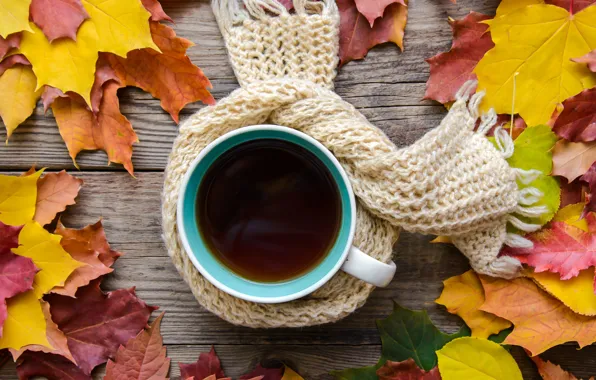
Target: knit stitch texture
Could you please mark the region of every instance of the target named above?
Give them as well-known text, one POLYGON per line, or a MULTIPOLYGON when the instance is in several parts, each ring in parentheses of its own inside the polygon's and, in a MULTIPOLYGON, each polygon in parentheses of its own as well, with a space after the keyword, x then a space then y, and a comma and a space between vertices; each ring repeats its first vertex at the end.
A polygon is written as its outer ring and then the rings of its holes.
POLYGON ((545 211, 540 207, 528 207, 540 194, 519 191, 515 179, 527 179, 533 174, 510 168, 505 159, 512 151, 512 143, 506 134, 496 131, 496 139, 501 148, 497 148, 483 135, 497 119, 493 112, 483 116, 481 126, 475 131, 481 93, 469 99, 468 88, 463 89, 448 114, 439 126, 409 147, 398 149, 383 132, 371 124, 352 106, 331 90, 337 62, 338 14, 334 1, 294 0, 295 14, 291 14, 275 0, 244 0, 245 9, 234 0, 215 0, 213 6, 228 48, 232 65, 242 86, 214 106, 205 108, 182 123, 167 166, 163 194, 163 232, 169 255, 201 305, 231 323, 253 327, 305 326, 337 321, 364 304, 374 287, 340 272, 321 288, 307 297, 282 304, 259 304, 241 300, 219 290, 202 277, 190 261, 179 240, 176 223, 176 207, 180 185, 191 162, 207 144, 229 131, 251 125, 269 123, 295 128, 317 139, 336 156, 348 174, 358 202, 358 219, 354 244, 363 251, 384 262, 390 260, 400 227, 413 232, 450 236, 457 247, 466 255, 477 272, 494 276, 515 277, 521 264, 513 258, 497 256, 503 244, 525 246, 529 241, 506 231, 508 221, 524 231, 538 228, 522 222, 513 214, 536 215, 545 211))

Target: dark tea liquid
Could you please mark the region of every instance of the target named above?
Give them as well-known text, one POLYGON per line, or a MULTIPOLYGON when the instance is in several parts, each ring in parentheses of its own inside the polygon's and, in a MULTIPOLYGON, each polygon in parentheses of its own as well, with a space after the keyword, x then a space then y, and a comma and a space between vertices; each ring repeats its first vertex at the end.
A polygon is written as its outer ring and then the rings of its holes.
POLYGON ((268 139, 244 143, 230 150, 217 159, 207 172, 200 185, 196 208, 199 231, 213 255, 228 268, 244 278, 260 282, 277 282, 294 278, 307 272, 321 262, 335 242, 339 229, 341 217, 341 203, 337 186, 328 170, 320 160, 304 148, 281 140, 268 139))

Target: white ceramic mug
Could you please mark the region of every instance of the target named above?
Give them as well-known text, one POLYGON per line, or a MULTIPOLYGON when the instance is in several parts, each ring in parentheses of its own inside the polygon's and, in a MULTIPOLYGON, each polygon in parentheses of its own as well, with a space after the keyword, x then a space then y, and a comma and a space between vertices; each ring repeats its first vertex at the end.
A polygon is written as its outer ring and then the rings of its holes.
POLYGON ((389 284, 396 272, 395 262, 384 263, 373 258, 352 245, 356 224, 356 204, 352 188, 344 170, 332 153, 320 143, 306 134, 290 128, 272 125, 256 125, 235 130, 220 137, 208 145, 195 159, 190 166, 181 184, 177 208, 177 219, 180 241, 193 264, 205 278, 218 288, 236 297, 250 301, 264 303, 276 303, 290 301, 304 296, 316 290, 332 278, 339 269, 351 275, 376 286, 383 287, 389 284), (320 160, 329 171, 340 192, 342 215, 339 232, 333 246, 319 264, 301 276, 290 280, 272 283, 257 282, 243 278, 219 262, 206 246, 199 231, 195 205, 200 184, 209 167, 225 152, 247 141, 277 139, 296 144, 307 150, 320 160))

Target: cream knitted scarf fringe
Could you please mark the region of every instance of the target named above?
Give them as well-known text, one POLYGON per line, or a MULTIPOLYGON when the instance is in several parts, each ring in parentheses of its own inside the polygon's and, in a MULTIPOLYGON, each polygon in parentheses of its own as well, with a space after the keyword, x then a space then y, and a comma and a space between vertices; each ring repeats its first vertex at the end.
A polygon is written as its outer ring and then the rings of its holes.
POLYGON ((532 206, 543 196, 537 188, 519 190, 516 181, 530 183, 540 173, 510 168, 505 159, 513 154, 513 144, 508 134, 498 127, 494 133, 497 149, 484 135, 496 124, 495 111, 480 115, 478 109, 484 93, 470 94, 476 83, 467 83, 457 95, 457 100, 439 126, 408 147, 399 149, 377 128, 372 125, 352 106, 332 91, 337 63, 339 14, 334 1, 294 0, 294 10, 290 12, 276 0, 217 0, 213 0, 213 7, 237 77, 242 87, 212 106, 203 109, 182 124, 166 170, 163 198, 163 218, 164 238, 170 255, 178 270, 190 285, 198 301, 209 310, 232 323, 255 327, 304 326, 338 320, 362 305, 372 290, 370 286, 341 273, 309 297, 279 305, 261 305, 239 300, 220 291, 205 280, 192 265, 178 240, 176 222, 176 205, 180 183, 190 163, 207 144, 225 133, 238 128, 268 122, 301 130, 318 140, 333 152, 348 174, 358 201, 358 220, 355 244, 374 257, 386 261, 390 259, 392 246, 397 238, 399 228, 414 232, 450 236, 457 247, 469 258, 471 266, 479 273, 508 278, 517 276, 522 265, 516 259, 498 256, 503 244, 519 247, 531 246, 531 242, 519 235, 507 232, 508 222, 522 232, 535 231, 540 226, 526 223, 519 217, 536 217, 548 211, 542 206, 532 206))

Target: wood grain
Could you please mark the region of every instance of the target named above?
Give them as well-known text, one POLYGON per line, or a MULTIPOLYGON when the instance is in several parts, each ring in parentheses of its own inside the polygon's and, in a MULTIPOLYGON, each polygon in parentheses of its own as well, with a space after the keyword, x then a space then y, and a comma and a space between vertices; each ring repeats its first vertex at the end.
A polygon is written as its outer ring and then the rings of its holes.
MULTIPOLYGON (((328 370, 368 365, 376 362, 380 352, 380 343, 374 320, 386 317, 392 310, 392 299, 411 309, 427 309, 433 322, 445 332, 454 332, 463 322, 434 303, 442 288, 442 280, 468 270, 467 260, 450 245, 429 244, 430 237, 404 233, 395 248, 395 259, 398 269, 395 279, 388 288, 376 290, 364 307, 338 323, 302 329, 255 330, 231 325, 201 309, 169 260, 161 239, 160 198, 164 167, 178 128, 151 95, 130 87, 119 92, 123 112, 129 117, 141 140, 135 148, 133 160, 137 173, 136 179, 124 173, 119 165, 106 166, 105 153, 83 153, 77 161, 82 171, 77 175, 86 181, 76 205, 71 207, 62 219, 68 227, 81 227, 102 218, 112 246, 126 254, 115 264, 116 271, 104 281, 105 290, 135 286, 140 297, 166 312, 162 329, 172 363, 171 378, 179 378, 177 362, 191 362, 213 344, 221 358, 227 374, 236 378, 263 360, 283 360, 308 379, 329 379, 328 370)), ((439 122, 445 113, 443 106, 422 99, 429 69, 424 59, 449 48, 452 40, 446 17, 460 17, 472 10, 492 14, 499 0, 459 0, 457 5, 447 0, 411 0, 404 52, 389 44, 374 48, 364 61, 352 62, 341 69, 336 81, 336 91, 388 134, 399 147, 409 145, 439 122)), ((219 100, 238 86, 227 60, 226 52, 207 0, 162 0, 164 7, 177 23, 173 26, 178 34, 197 43, 189 52, 191 59, 203 69, 214 85, 213 94, 219 100)), ((32 117, 14 133, 8 145, 0 147, 0 169, 12 173, 28 169, 33 163, 54 169, 73 168, 50 111, 45 117, 39 106, 32 117)), ((584 378, 596 374, 596 346, 591 346, 579 351, 571 344, 550 349, 543 356, 584 378)), ((519 348, 513 352, 527 380, 539 378, 531 362, 519 348)), ((0 368, 0 380, 15 380, 14 364, 0 368)), ((183 118, 204 107, 199 103, 190 105, 182 112, 183 118)), ((102 378, 103 368, 99 368, 93 378, 102 378)), ((7 136, 1 127, 0 141, 7 136)))

